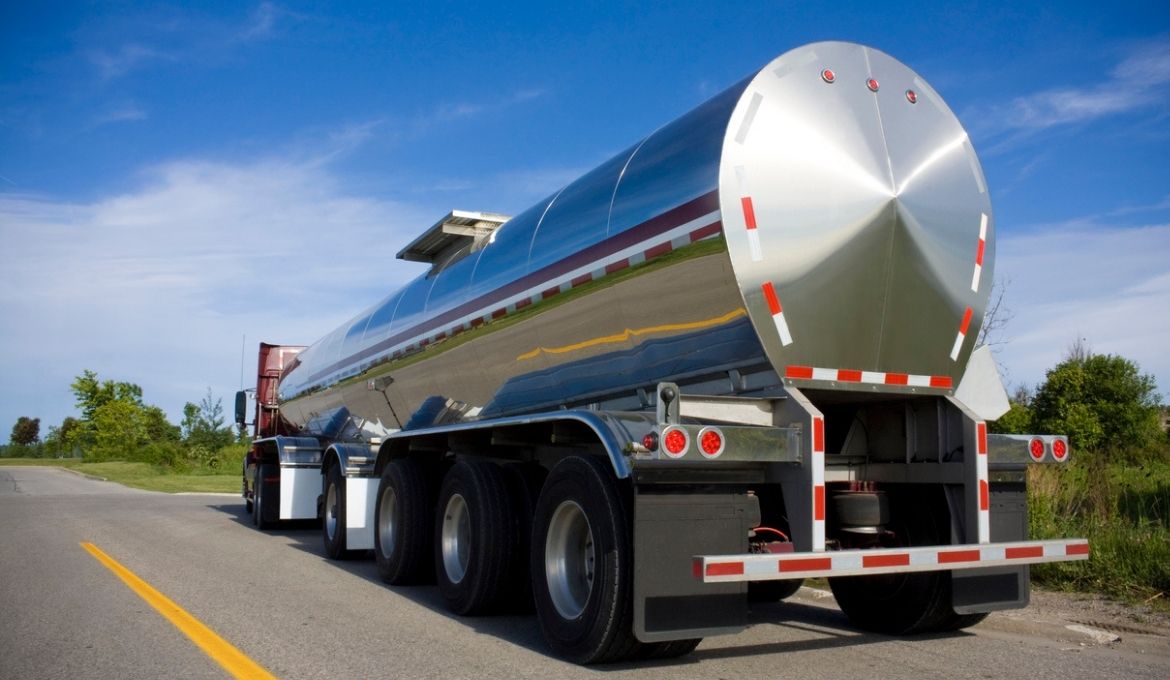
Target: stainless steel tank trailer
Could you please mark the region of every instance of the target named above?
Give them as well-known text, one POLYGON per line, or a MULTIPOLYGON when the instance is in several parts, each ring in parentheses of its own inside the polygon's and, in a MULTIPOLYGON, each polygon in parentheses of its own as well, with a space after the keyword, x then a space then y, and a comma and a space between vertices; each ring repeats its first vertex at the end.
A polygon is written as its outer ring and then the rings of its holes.
MULTIPOLYGON (((995 223, 986 181, 967 134, 939 94, 911 69, 880 51, 856 44, 822 42, 791 50, 517 216, 454 210, 399 252, 399 259, 430 264, 427 271, 307 348, 261 344, 252 447, 243 472, 245 500, 261 529, 285 519, 321 518, 326 553, 336 559, 372 550, 381 578, 393 585, 435 581, 453 613, 475 616, 528 601, 553 652, 577 663, 686 654, 704 637, 743 630, 751 601, 790 596, 806 577, 827 577, 841 609, 861 628, 901 635, 964 628, 994 611, 1028 603, 1028 564, 1088 558, 1084 539, 1028 540, 1025 466, 1067 461, 1068 441, 1060 435, 988 435, 987 425, 1008 407, 991 355, 973 347, 988 304, 995 250, 995 223)), ((237 420, 244 421, 247 400, 237 396, 237 420)))

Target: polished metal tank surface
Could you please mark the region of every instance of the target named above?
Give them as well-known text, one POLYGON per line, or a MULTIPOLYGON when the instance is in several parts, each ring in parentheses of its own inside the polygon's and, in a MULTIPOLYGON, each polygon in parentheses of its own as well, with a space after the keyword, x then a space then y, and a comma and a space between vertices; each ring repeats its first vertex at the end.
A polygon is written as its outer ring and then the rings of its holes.
POLYGON ((873 391, 949 391, 959 380, 981 323, 990 288, 994 225, 983 174, 965 131, 937 93, 910 69, 878 50, 834 41, 794 49, 501 226, 486 244, 477 243, 436 262, 429 271, 304 351, 280 383, 282 417, 306 432, 334 438, 369 438, 400 428, 606 402, 645 406, 645 391, 661 381, 705 382, 705 389, 734 394, 787 380, 819 387, 873 391), (763 371, 774 380, 750 382, 740 376, 763 371))

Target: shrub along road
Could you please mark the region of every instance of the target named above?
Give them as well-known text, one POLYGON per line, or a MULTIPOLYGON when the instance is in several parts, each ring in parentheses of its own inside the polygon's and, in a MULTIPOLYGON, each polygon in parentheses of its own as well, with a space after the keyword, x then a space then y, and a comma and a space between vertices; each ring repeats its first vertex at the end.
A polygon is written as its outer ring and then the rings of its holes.
MULTIPOLYGON (((538 678, 597 677, 597 670, 570 666, 549 656, 531 615, 462 619, 447 614, 434 587, 390 588, 379 583, 372 561, 330 562, 324 559, 318 530, 303 526, 262 534, 253 529, 238 497, 153 494, 46 468, 0 467, 0 655, 4 677, 225 677, 221 666, 81 544, 87 542, 171 601, 225 643, 278 677, 293 678, 349 677, 538 678)), ((803 592, 795 601, 759 607, 747 632, 705 641, 694 654, 679 660, 609 667, 607 675, 644 678, 711 677, 774 677, 777 673, 834 678, 921 676, 956 678, 1015 677, 1166 677, 1170 672, 1170 641, 1149 631, 1122 631, 1120 640, 1103 644, 1088 633, 1073 630, 1052 609, 996 614, 968 633, 906 640, 853 631, 830 599, 803 592)))

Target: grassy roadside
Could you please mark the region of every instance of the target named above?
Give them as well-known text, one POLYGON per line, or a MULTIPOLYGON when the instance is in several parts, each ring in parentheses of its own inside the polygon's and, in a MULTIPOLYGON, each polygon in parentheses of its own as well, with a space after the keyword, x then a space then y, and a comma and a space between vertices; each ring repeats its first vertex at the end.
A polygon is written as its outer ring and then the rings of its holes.
POLYGON ((134 488, 171 493, 188 492, 210 492, 239 493, 242 480, 238 472, 223 473, 201 470, 190 472, 176 472, 166 467, 140 462, 111 461, 107 462, 84 462, 79 459, 30 458, 0 458, 0 466, 42 466, 61 467, 122 484, 134 488))

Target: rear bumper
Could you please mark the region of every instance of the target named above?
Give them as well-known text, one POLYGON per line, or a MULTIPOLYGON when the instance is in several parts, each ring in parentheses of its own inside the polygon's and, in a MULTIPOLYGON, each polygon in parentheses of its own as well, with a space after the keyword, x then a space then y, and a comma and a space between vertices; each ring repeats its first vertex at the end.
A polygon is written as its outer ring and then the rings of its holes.
POLYGON ((1040 563, 1085 560, 1089 558, 1090 549, 1087 539, 1072 538, 1066 539, 902 548, 768 554, 710 555, 693 557, 693 577, 705 583, 721 583, 825 577, 834 577, 1014 566, 1040 563))

